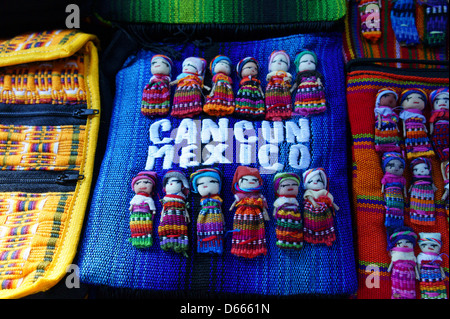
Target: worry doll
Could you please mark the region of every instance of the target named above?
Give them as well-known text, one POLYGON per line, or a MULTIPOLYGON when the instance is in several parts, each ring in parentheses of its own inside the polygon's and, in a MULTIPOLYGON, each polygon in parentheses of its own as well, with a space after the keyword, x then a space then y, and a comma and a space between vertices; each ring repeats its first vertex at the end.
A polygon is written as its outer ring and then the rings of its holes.
POLYGON ((374 111, 375 115, 375 136, 374 140, 375 146, 375 150, 380 154, 387 152, 401 152, 401 139, 398 127, 399 118, 395 111, 397 105, 398 95, 392 88, 382 88, 377 93, 374 111))
POLYGON ((230 77, 232 69, 232 62, 228 57, 221 55, 217 55, 210 63, 210 71, 213 76, 212 80, 213 84, 210 93, 206 98, 206 102, 203 108, 204 113, 213 116, 224 116, 232 114, 235 108, 235 103, 231 77, 230 77))
POLYGON ((420 157, 411 161, 410 165, 412 169, 412 176, 411 185, 409 190, 410 194, 410 211, 411 223, 421 225, 435 225, 435 211, 434 194, 437 189, 432 180, 432 164, 429 158, 420 157))
POLYGON ((231 206, 230 211, 236 207, 233 223, 231 253, 237 256, 249 258, 253 258, 262 255, 266 255, 267 251, 264 220, 269 220, 267 201, 261 193, 263 182, 258 169, 244 166, 238 166, 235 172, 232 183, 232 190, 235 200, 231 206))
POLYGON ((306 116, 323 113, 322 112, 326 111, 326 101, 322 74, 317 71, 318 58, 314 52, 306 50, 298 54, 294 62, 297 70, 297 75, 295 83, 290 90, 292 92, 296 91, 294 99, 294 108, 293 113, 297 115, 306 116))
POLYGON ((283 249, 300 249, 303 245, 303 227, 300 204, 296 198, 299 192, 300 182, 300 177, 294 173, 277 173, 274 177, 274 191, 277 198, 273 204, 274 208, 273 215, 276 219, 276 246, 283 249))
POLYGON ((430 95, 430 103, 433 108, 430 119, 429 118, 430 126, 430 130, 431 142, 440 162, 444 162, 449 160, 449 88, 441 88, 433 91, 430 95))
POLYGON ((361 0, 358 4, 358 9, 360 18, 361 26, 361 32, 363 37, 367 40, 375 44, 381 36, 381 25, 380 4, 379 0, 361 0))
POLYGON ((168 57, 164 55, 154 55, 151 60, 151 73, 152 75, 149 82, 145 87, 143 93, 141 107, 141 114, 148 116, 164 116, 169 113, 170 105, 170 90, 171 72, 173 65, 172 60, 168 57))
POLYGON ((404 226, 392 231, 388 239, 388 250, 391 258, 391 262, 388 267, 387 271, 391 274, 391 299, 416 299, 416 284, 415 282, 419 277, 414 249, 417 239, 417 235, 410 227, 404 226))
POLYGON ((197 193, 201 196, 200 203, 201 208, 197 220, 197 253, 216 253, 221 254, 223 251, 224 218, 222 211, 222 204, 223 200, 220 196, 222 181, 221 172, 214 168, 202 168, 191 174, 190 179, 193 193, 197 193))
POLYGON ((130 241, 133 246, 137 248, 148 248, 152 246, 153 242, 153 218, 156 212, 156 209, 154 201, 151 196, 152 196, 156 184, 157 176, 155 172, 149 171, 142 171, 133 178, 131 183, 131 187, 135 194, 130 203, 129 209, 130 211, 130 226, 131 236, 130 241))
POLYGON ((442 266, 443 261, 440 252, 442 246, 441 235, 440 233, 419 233, 418 244, 421 250, 417 257, 418 270, 420 275, 420 290, 422 299, 447 299, 446 287, 444 281, 446 277, 444 270, 442 266))
POLYGON ((169 85, 177 85, 174 96, 171 115, 178 118, 191 118, 201 113, 203 108, 203 94, 202 92, 204 76, 206 65, 206 60, 198 57, 187 57, 182 64, 182 73, 177 76, 176 80, 172 81, 169 85))
POLYGON ((183 173, 171 170, 167 172, 163 178, 163 189, 166 195, 160 200, 163 207, 161 214, 160 223, 158 229, 158 233, 160 240, 160 246, 164 251, 171 250, 180 253, 187 257, 187 252, 189 247, 188 240, 188 225, 190 221, 188 211, 188 206, 186 200, 189 193, 189 183, 183 173))
POLYGON ((381 191, 384 195, 386 212, 385 221, 385 227, 399 227, 404 225, 404 214, 405 198, 407 198, 406 178, 403 175, 405 167, 405 161, 400 153, 394 152, 386 152, 382 158, 382 166, 384 175, 381 181, 382 185, 381 191))
POLYGON ((290 67, 290 59, 288 54, 282 50, 272 52, 269 59, 268 73, 266 77, 267 83, 265 96, 266 112, 266 120, 279 121, 290 118, 292 114, 292 101, 290 91, 292 76, 288 71, 290 67))
POLYGON ((236 95, 236 103, 234 115, 237 117, 252 120, 263 120, 265 116, 265 107, 264 94, 262 90, 261 83, 259 79, 260 67, 258 61, 252 57, 247 57, 239 61, 236 68, 238 77, 240 78, 239 89, 236 95))
POLYGON ((334 199, 328 190, 328 183, 326 174, 323 168, 314 168, 308 170, 303 173, 303 184, 305 191, 303 196, 304 200, 304 241, 313 244, 326 244, 328 247, 332 245, 336 238, 334 223, 335 210, 340 208, 334 203, 334 199))
POLYGON ((400 102, 402 109, 400 117, 403 121, 403 133, 407 159, 411 160, 418 157, 431 157, 435 155, 430 141, 428 137, 428 132, 426 126, 426 119, 422 112, 425 108, 427 100, 427 96, 425 91, 415 88, 417 89, 408 89, 403 91, 401 95, 400 102))

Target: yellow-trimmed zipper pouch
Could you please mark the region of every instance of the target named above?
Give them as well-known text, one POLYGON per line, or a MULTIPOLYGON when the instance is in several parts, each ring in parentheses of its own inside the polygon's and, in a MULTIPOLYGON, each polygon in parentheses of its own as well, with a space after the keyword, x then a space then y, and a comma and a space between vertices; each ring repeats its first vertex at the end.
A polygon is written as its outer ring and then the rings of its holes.
POLYGON ((23 35, 7 40, 0 40, 0 299, 19 298, 50 289, 64 277, 75 256, 89 197, 94 168, 94 160, 100 121, 100 96, 99 92, 97 40, 96 36, 73 30, 57 30, 23 35))

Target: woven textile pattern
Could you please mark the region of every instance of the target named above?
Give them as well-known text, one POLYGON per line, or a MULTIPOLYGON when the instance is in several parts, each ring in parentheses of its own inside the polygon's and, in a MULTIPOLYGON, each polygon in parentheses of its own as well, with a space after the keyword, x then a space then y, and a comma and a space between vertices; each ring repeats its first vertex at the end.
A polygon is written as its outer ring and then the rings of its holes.
POLYGON ((83 59, 83 55, 79 54, 73 57, 58 60, 32 63, 20 65, 14 68, 0 68, 0 103, 17 104, 73 104, 86 103, 86 92, 83 73, 85 73, 83 59))
POLYGON ((79 126, 12 126, 0 125, 0 162, 3 164, 0 170, 53 170, 80 169, 80 165, 83 155, 83 147, 85 143, 85 126, 79 126))
MULTIPOLYGON (((204 51, 192 45, 174 48, 182 53, 183 57, 194 56, 205 57, 208 61, 218 54, 227 55, 235 64, 244 57, 253 56, 260 61, 263 75, 267 67, 268 57, 272 51, 284 48, 292 58, 301 48, 309 48, 317 53, 326 83, 327 100, 330 107, 323 115, 311 118, 309 125, 312 137, 303 144, 311 151, 310 167, 324 166, 330 179, 330 192, 334 194, 340 210, 336 217, 337 240, 332 247, 306 245, 298 251, 284 251, 276 247, 276 221, 273 217, 265 224, 268 255, 250 259, 231 255, 231 234, 226 234, 224 240, 224 251, 222 255, 197 254, 196 229, 195 221, 201 209, 199 196, 189 196, 191 223, 188 227, 189 243, 188 257, 160 250, 158 237, 150 250, 136 250, 129 244, 128 215, 127 209, 131 194, 128 184, 134 174, 143 169, 146 164, 149 145, 149 127, 161 118, 149 119, 139 114, 142 91, 149 79, 151 52, 141 51, 130 57, 116 78, 117 86, 115 102, 107 148, 101 168, 88 218, 78 261, 82 282, 118 287, 154 290, 274 295, 318 294, 351 294, 356 287, 348 194, 345 143, 345 105, 342 56, 342 40, 340 34, 301 35, 259 41, 218 43, 204 51)), ((238 164, 234 152, 240 147, 230 132, 232 163, 214 164, 224 173, 221 197, 224 201, 222 206, 227 231, 232 229, 234 212, 227 211, 234 199, 230 190, 234 172, 238 164)), ((154 169, 159 175, 155 198, 157 209, 154 229, 158 227, 161 208, 159 201, 163 196, 161 181, 166 169, 163 160, 157 158, 154 169)), ((262 174, 264 185, 262 191, 269 204, 269 213, 273 210, 274 195, 272 181, 274 172, 262 174)), ((279 162, 283 164, 285 171, 303 172, 288 165, 288 156, 290 144, 283 140, 278 145, 279 162)), ((179 128, 182 119, 168 117, 172 128, 179 128)), ((229 120, 229 129, 240 120, 230 116, 219 120, 229 120)), ((233 73, 234 92, 238 91, 239 82, 233 73)), ((181 59, 173 62, 177 73, 181 68, 181 59)), ((197 167, 182 169, 188 177, 197 167)), ((253 121, 255 131, 261 128, 262 121, 253 121)), ((199 128, 206 116, 194 119, 199 128)), ((289 122, 298 123, 300 118, 294 116, 289 122)), ((252 149, 251 155, 258 154, 259 149, 252 149)), ((174 162, 172 168, 179 169, 179 164, 174 162)), ((165 132, 161 138, 170 136, 170 132, 165 132)), ((263 88, 268 83, 262 81, 263 88)))
POLYGON ((67 267, 73 262, 88 200, 93 172, 93 166, 99 123, 99 106, 97 56, 94 36, 71 30, 58 30, 24 35, 0 42, 0 239, 0 298, 18 298, 50 289, 67 273, 67 267))
MULTIPOLYGON (((436 77, 422 73, 414 76, 393 74, 386 71, 361 71, 349 72, 348 77, 347 96, 349 117, 353 142, 352 148, 353 162, 353 202, 355 209, 355 218, 357 237, 358 257, 358 298, 365 299, 389 299, 391 295, 391 278, 387 270, 390 260, 386 245, 386 230, 384 225, 385 215, 385 203, 381 189, 381 180, 383 176, 379 154, 376 153, 374 143, 374 134, 375 120, 373 114, 376 94, 379 89, 386 87, 390 87, 398 91, 412 87, 424 89, 428 94, 433 90, 441 87, 448 86, 448 78, 436 77), (379 269, 379 288, 371 287, 376 269, 379 269)), ((412 224, 409 212, 409 202, 405 202, 405 225, 411 226, 415 232, 441 232, 443 244, 441 252, 448 252, 449 237, 447 217, 445 210, 445 204, 441 199, 444 184, 439 163, 436 156, 432 160, 432 178, 438 190, 435 194, 436 222, 434 226, 428 226, 412 224)), ((408 160, 405 171, 405 176, 407 180, 407 189, 411 184, 411 170, 408 160)), ((444 257, 443 267, 448 278, 449 268, 448 259, 444 257)), ((429 104, 425 112, 427 117, 429 113, 429 104)), ((415 256, 419 253, 420 249, 416 247, 415 256)), ((419 290, 416 295, 420 297, 419 290)), ((446 285, 448 290, 448 279, 446 285)))
POLYGON ((20 193, 1 193, 0 199, 0 289, 12 289, 32 284, 45 274, 45 270, 55 257, 55 252, 62 242, 62 233, 66 227, 67 215, 65 211, 72 201, 73 193, 44 193, 40 194, 20 193))
POLYGON ((333 21, 342 18, 346 13, 345 0, 325 0, 309 1, 305 0, 291 1, 263 1, 223 0, 209 1, 205 0, 197 1, 174 0, 166 1, 161 0, 149 1, 137 1, 131 5, 128 1, 119 0, 111 1, 98 0, 96 5, 100 15, 109 20, 139 23, 217 23, 221 24, 232 23, 242 24, 257 23, 291 23, 307 21, 333 21))
MULTIPOLYGON (((417 45, 408 47, 400 46, 395 36, 390 20, 390 14, 394 1, 385 0, 381 0, 381 8, 380 12, 381 22, 381 35, 377 42, 373 43, 366 39, 361 34, 361 26, 358 8, 358 1, 348 1, 348 13, 345 20, 344 45, 344 55, 347 62, 356 58, 396 58, 422 60, 448 60, 448 51, 445 45, 438 47, 429 47, 421 43, 417 45)), ((423 38, 424 9, 423 6, 416 5, 416 25, 420 38, 423 38)), ((403 66, 399 62, 398 66, 403 66)))

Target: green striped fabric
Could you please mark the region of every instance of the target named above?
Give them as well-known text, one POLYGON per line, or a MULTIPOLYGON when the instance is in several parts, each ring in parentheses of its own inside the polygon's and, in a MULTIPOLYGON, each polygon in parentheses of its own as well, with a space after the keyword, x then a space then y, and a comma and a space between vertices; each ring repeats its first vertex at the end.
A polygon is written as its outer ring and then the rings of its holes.
POLYGON ((208 24, 273 24, 326 21, 335 21, 345 17, 346 9, 346 0, 274 0, 270 1, 264 0, 145 0, 131 1, 127 0, 96 0, 96 13, 106 20, 113 21, 135 23, 199 24, 208 24))

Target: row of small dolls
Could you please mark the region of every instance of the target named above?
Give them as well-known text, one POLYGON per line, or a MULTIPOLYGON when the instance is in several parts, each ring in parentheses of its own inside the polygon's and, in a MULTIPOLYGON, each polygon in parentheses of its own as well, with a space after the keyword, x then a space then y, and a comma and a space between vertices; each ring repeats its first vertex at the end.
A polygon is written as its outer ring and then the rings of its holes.
MULTIPOLYGON (((160 201, 162 205, 160 221, 157 232, 159 237, 161 249, 167 251, 171 250, 186 256, 189 248, 188 229, 190 218, 188 211, 188 197, 191 192, 201 195, 196 223, 197 243, 197 252, 221 254, 224 248, 224 236, 231 233, 231 254, 242 257, 253 258, 267 253, 265 221, 269 220, 268 205, 265 197, 262 193, 263 182, 258 169, 240 165, 235 171, 231 188, 235 200, 230 207, 230 211, 235 210, 232 230, 226 232, 220 194, 223 180, 221 171, 215 168, 202 168, 191 174, 189 181, 181 171, 169 170, 163 177, 162 186, 165 195, 160 201)), ((328 180, 323 168, 314 168, 303 172, 304 200, 302 209, 297 198, 301 181, 300 176, 294 173, 278 173, 274 175, 273 186, 276 198, 273 204, 273 215, 276 219, 276 246, 282 249, 301 249, 304 241, 313 244, 323 244, 331 246, 336 238, 334 223, 335 210, 339 209, 328 189, 328 180)), ((138 248, 147 248, 153 246, 153 221, 156 210, 155 202, 152 198, 157 182, 157 174, 151 171, 143 171, 136 175, 130 185, 136 194, 132 199, 129 206, 130 214, 131 245, 138 248)))
MULTIPOLYGON (((393 1, 389 19, 382 24, 381 17, 381 0, 362 0, 358 2, 358 8, 362 35, 369 41, 375 43, 382 37, 381 26, 390 22, 393 31, 398 43, 402 46, 414 46, 422 42, 426 45, 435 47, 445 45, 447 37, 448 4, 448 0, 430 0, 426 1, 400 0, 393 1), (416 25, 416 3, 423 6, 423 15, 424 23, 416 25), (423 27, 422 34, 422 38, 419 34, 418 26, 423 27)), ((383 9, 388 11, 388 8, 383 9)))
MULTIPOLYGON (((410 220, 412 224, 427 226, 435 226, 436 220, 435 193, 437 190, 432 178, 432 164, 430 159, 425 157, 414 158, 410 163, 412 176, 411 185, 407 191, 406 178, 404 177, 405 165, 405 160, 401 154, 396 152, 387 152, 382 156, 381 165, 384 174, 381 183, 381 190, 384 196, 386 214, 385 217, 385 225, 387 228, 394 227, 399 227, 404 225, 404 220, 405 202, 409 195, 409 206, 410 220)), ((441 171, 444 181, 443 196, 439 199, 446 202, 446 211, 448 220, 449 208, 449 161, 441 163, 441 171)))
POLYGON ((386 152, 406 152, 406 158, 409 160, 419 157, 433 157, 437 155, 440 162, 444 162, 449 160, 449 88, 442 88, 435 90, 428 95, 424 90, 416 88, 408 89, 404 90, 400 95, 392 88, 384 88, 378 91, 374 110, 375 116, 375 148, 378 153, 382 154, 386 152), (427 120, 423 112, 426 107, 428 102, 432 107, 431 114, 429 120, 429 129, 427 129, 427 120), (402 121, 402 128, 403 134, 400 134, 399 125, 400 118, 402 121), (400 108, 399 116, 395 111, 400 108))
POLYGON ((442 243, 441 233, 427 233, 423 232, 416 234, 412 228, 407 226, 402 226, 392 230, 389 235, 387 247, 389 256, 391 260, 387 270, 390 274, 391 284, 391 299, 417 299, 416 288, 416 281, 419 281, 420 295, 420 299, 448 299, 445 282, 446 278, 445 272, 442 266, 444 257, 449 258, 447 254, 441 253, 442 243), (416 256, 414 250, 416 243, 420 248, 421 252, 416 256))
POLYGON ((209 70, 212 75, 212 87, 204 86, 204 79, 207 63, 205 59, 198 57, 187 57, 182 64, 182 71, 173 82, 171 76, 173 62, 169 57, 162 55, 154 55, 151 60, 151 77, 143 92, 141 107, 141 112, 147 116, 165 116, 169 115, 179 118, 193 117, 202 113, 212 116, 225 116, 230 115, 251 120, 268 120, 279 121, 289 118, 293 115, 307 116, 324 112, 326 108, 326 102, 322 74, 316 70, 318 62, 317 56, 313 51, 305 50, 296 55, 294 63, 298 73, 295 81, 289 72, 291 61, 289 55, 283 50, 276 50, 270 55, 269 59, 266 90, 264 94, 259 77, 261 72, 259 62, 253 57, 246 57, 238 62, 236 68, 237 75, 240 79, 238 92, 234 95, 232 77, 233 64, 229 57, 219 55, 210 61, 209 70), (172 103, 171 102, 171 86, 176 86, 172 103), (203 88, 210 92, 204 99, 203 88))

